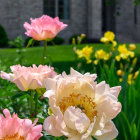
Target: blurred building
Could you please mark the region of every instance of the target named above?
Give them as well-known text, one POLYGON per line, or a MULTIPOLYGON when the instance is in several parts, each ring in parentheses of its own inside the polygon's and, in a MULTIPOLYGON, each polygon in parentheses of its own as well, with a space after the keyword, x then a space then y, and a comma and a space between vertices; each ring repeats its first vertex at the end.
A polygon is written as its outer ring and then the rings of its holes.
POLYGON ((19 35, 24 35, 25 30, 23 27, 24 22, 27 21, 29 22, 30 17, 34 18, 39 17, 43 14, 47 14, 53 17, 59 16, 61 20, 70 26, 62 32, 58 35, 64 38, 68 41, 71 36, 75 34, 85 33, 90 41, 97 41, 102 36, 105 31, 110 30, 116 33, 117 39, 121 42, 138 42, 140 39, 140 6, 134 6, 133 0, 120 0, 117 2, 110 0, 1 0, 0 7, 0 24, 2 24, 6 30, 10 39, 17 37, 19 35))

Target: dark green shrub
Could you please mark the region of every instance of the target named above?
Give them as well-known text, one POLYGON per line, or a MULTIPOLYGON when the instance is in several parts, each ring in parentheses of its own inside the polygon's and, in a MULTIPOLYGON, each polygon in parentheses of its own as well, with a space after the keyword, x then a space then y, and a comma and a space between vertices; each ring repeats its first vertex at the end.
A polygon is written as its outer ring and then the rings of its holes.
MULTIPOLYGON (((76 35, 72 35, 69 40, 69 43, 72 44, 72 40, 74 37, 77 45, 78 43, 78 35, 80 38, 81 34, 74 34, 76 35)), ((86 36, 82 39, 81 43, 83 44, 87 43, 87 37, 86 36)))
POLYGON ((56 36, 52 41, 48 42, 48 45, 62 45, 65 41, 63 38, 56 36))
MULTIPOLYGON (((27 46, 30 39, 33 39, 31 37, 27 37, 24 42, 24 46, 26 47, 27 46)), ((33 40, 33 42, 32 46, 40 46, 40 41, 33 40)))
POLYGON ((8 45, 8 37, 6 32, 2 25, 0 25, 0 48, 7 47, 8 45))

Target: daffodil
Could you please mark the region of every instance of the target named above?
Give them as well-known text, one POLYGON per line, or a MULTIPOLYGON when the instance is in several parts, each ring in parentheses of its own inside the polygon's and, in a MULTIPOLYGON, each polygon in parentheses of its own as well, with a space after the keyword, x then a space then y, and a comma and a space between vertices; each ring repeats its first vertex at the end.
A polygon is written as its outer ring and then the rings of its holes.
POLYGON ((94 60, 94 64, 97 65, 99 60, 94 60))
POLYGON ((130 44, 129 47, 130 51, 134 51, 136 49, 136 45, 134 44, 130 44))
POLYGON ((92 62, 90 57, 91 57, 92 52, 93 54, 93 47, 89 47, 87 46, 85 47, 81 50, 77 49, 79 50, 76 50, 76 54, 77 54, 79 58, 85 58, 87 61, 87 63, 91 63, 92 62))
POLYGON ((133 78, 135 80, 139 74, 139 71, 136 71, 133 78))
POLYGON ((106 60, 104 61, 109 60, 110 56, 108 53, 107 53, 102 49, 98 50, 95 52, 95 54, 96 59, 106 60))
POLYGON ((133 68, 135 66, 137 62, 137 58, 135 57, 132 62, 133 68))
POLYGON ((127 81, 130 86, 132 83, 133 74, 129 74, 128 76, 128 80, 127 81))
POLYGON ((122 82, 124 80, 121 78, 119 78, 119 82, 122 82))
POLYGON ((119 69, 118 71, 117 69, 117 75, 119 76, 123 76, 124 72, 123 71, 119 69))
POLYGON ((109 42, 113 42, 115 38, 115 34, 113 32, 109 31, 107 31, 106 33, 105 31, 104 37, 101 38, 101 42, 105 43, 109 42))
POLYGON ((119 55, 117 57, 116 55, 116 60, 119 61, 120 61, 121 57, 123 59, 128 59, 129 57, 133 58, 135 56, 134 52, 128 50, 126 46, 126 44, 122 44, 124 45, 120 45, 118 48, 119 55))

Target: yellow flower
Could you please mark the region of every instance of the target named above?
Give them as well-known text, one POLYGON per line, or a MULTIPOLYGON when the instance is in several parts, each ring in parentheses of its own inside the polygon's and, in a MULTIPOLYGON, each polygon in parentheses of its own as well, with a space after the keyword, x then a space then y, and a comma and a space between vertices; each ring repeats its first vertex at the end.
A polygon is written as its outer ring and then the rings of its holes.
POLYGON ((133 51, 136 49, 136 45, 134 44, 130 44, 129 47, 130 50, 133 51))
POLYGON ((126 44, 122 44, 124 45, 120 45, 118 48, 119 54, 120 55, 116 56, 116 60, 119 61, 120 61, 121 57, 123 59, 128 59, 128 57, 134 58, 133 57, 135 56, 134 52, 128 50, 126 46, 126 44))
POLYGON ((137 62, 137 58, 135 57, 132 62, 133 68, 135 66, 137 62))
POLYGON ((98 64, 98 60, 94 60, 94 64, 97 65, 98 64))
POLYGON ((120 63, 120 68, 123 69, 124 67, 122 63, 120 63))
POLYGON ((82 39, 86 37, 86 34, 81 34, 81 37, 82 39))
POLYGON ((134 75, 133 79, 136 79, 139 74, 139 71, 136 71, 134 75))
POLYGON ((108 42, 113 42, 115 38, 115 34, 113 32, 109 31, 107 31, 106 33, 105 31, 104 37, 101 38, 101 42, 105 43, 108 42))
POLYGON ((123 76, 124 72, 123 71, 119 69, 118 71, 117 69, 117 75, 119 76, 123 76))
POLYGON ((118 55, 117 57, 116 55, 116 60, 119 61, 120 61, 121 57, 118 55))
POLYGON ((99 40, 104 43, 108 42, 108 39, 104 37, 103 37, 99 40))
POLYGON ((72 38, 72 44, 75 45, 76 43, 76 39, 74 38, 72 38))
POLYGON ((116 41, 112 41, 112 46, 115 47, 117 46, 117 42, 116 41))
POLYGON ((95 56, 97 59, 108 60, 110 56, 108 56, 110 55, 103 50, 101 48, 99 51, 98 49, 95 53, 95 56))
POLYGON ((119 78, 119 82, 122 82, 124 80, 121 78, 119 78))
POLYGON ((128 80, 127 81, 130 86, 132 83, 133 74, 129 74, 128 76, 128 80))
POLYGON ((89 47, 87 46, 85 47, 81 50, 77 49, 79 50, 76 50, 76 54, 77 54, 79 58, 85 58, 87 61, 87 63, 91 63, 91 61, 90 57, 93 51, 93 47, 89 47))

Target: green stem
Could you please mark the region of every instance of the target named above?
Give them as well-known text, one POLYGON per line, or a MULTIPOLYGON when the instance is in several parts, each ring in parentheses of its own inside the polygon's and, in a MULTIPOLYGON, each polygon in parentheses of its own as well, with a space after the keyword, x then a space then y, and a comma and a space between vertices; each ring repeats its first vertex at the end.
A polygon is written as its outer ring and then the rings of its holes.
POLYGON ((33 91, 31 89, 31 102, 30 106, 31 104, 30 109, 30 115, 32 118, 33 112, 33 91))
POLYGON ((47 41, 44 42, 44 47, 42 59, 42 65, 43 65, 45 61, 46 49, 47 45, 47 41))
POLYGON ((37 114, 38 102, 38 93, 36 91, 35 96, 35 118, 37 114))

